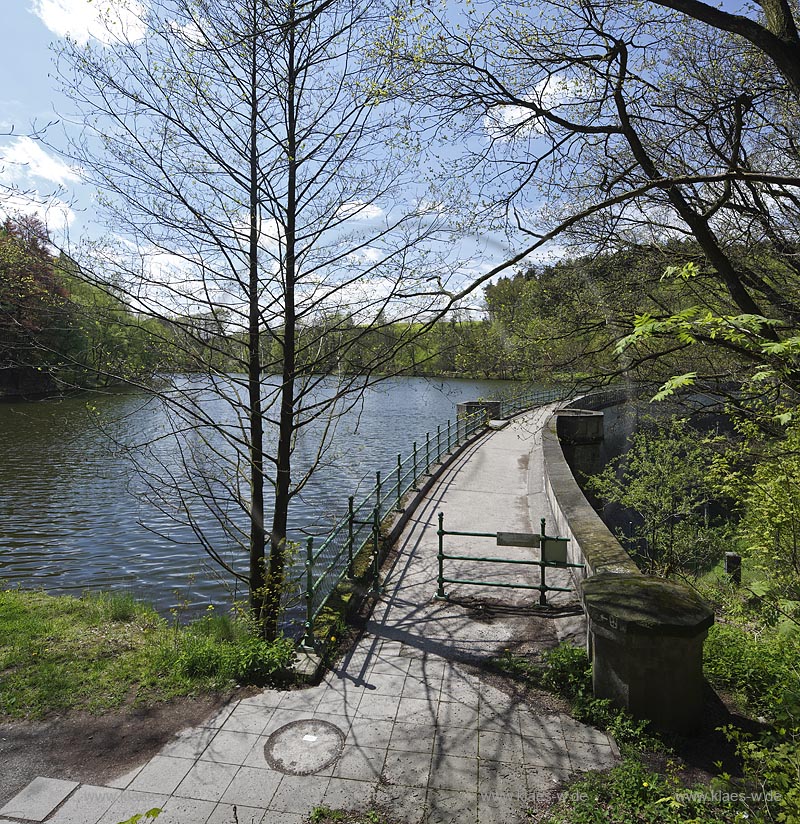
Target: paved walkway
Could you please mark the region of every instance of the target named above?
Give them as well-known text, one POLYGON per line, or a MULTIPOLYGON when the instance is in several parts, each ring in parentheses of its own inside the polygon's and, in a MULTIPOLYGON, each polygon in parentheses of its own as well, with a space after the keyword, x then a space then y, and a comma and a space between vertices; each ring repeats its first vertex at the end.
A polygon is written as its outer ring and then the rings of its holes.
MULTIPOLYGON (((611 767, 616 749, 607 736, 564 715, 539 714, 516 698, 487 683, 471 663, 507 648, 533 653, 581 630, 567 595, 551 599, 561 608, 543 614, 532 606, 539 594, 533 591, 451 585, 448 602, 436 600, 436 515, 443 510, 446 528, 463 531, 538 531, 540 517, 550 518, 543 495, 539 434, 545 411, 538 410, 483 438, 463 453, 443 475, 404 532, 385 582, 385 591, 355 648, 318 686, 300 691, 268 691, 232 704, 200 726, 183 731, 147 763, 103 787, 76 784, 51 777, 38 778, 0 810, 0 822, 45 821, 55 824, 115 824, 154 807, 164 808, 157 824, 301 824, 316 805, 359 810, 379 808, 400 822, 508 824, 524 820, 526 810, 575 772, 611 767)), ((450 538, 459 554, 522 556, 530 550, 493 547, 491 539, 450 538)), ((532 567, 510 566, 491 570, 495 580, 537 579, 532 567)), ((462 560, 451 577, 486 578, 487 566, 462 560)))

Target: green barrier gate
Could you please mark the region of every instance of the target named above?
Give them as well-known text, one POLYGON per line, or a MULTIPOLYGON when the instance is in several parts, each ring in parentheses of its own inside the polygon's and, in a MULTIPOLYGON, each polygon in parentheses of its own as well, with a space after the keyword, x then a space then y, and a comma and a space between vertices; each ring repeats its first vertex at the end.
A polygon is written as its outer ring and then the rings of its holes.
POLYGON ((546 592, 550 591, 571 592, 572 588, 553 586, 548 585, 546 581, 546 568, 584 568, 584 564, 574 564, 566 561, 566 546, 569 539, 546 535, 546 520, 541 518, 541 529, 539 534, 503 532, 492 533, 445 530, 443 525, 444 513, 439 512, 438 541, 438 584, 436 598, 448 600, 444 586, 446 583, 507 588, 539 590, 539 606, 547 606, 546 592), (538 566, 540 570, 540 584, 513 583, 467 579, 445 578, 444 565, 445 560, 459 560, 489 563, 515 564, 529 566, 538 566), (538 548, 542 550, 542 559, 517 559, 444 554, 444 539, 445 535, 458 536, 494 538, 498 546, 508 546, 538 548))

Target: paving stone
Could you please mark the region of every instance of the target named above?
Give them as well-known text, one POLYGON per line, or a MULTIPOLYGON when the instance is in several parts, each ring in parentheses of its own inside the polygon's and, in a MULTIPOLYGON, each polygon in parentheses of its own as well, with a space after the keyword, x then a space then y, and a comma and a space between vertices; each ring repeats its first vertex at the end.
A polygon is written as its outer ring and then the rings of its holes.
POLYGON ((430 779, 430 788, 477 792, 478 778, 478 758, 462 758, 454 756, 437 756, 432 760, 430 779))
POLYGON ((404 681, 403 685, 402 694, 402 698, 409 698, 429 700, 432 696, 434 700, 438 698, 439 690, 417 677, 408 676, 404 681))
POLYGON ((609 745, 609 738, 607 733, 585 724, 583 724, 567 716, 561 716, 560 722, 564 738, 568 741, 582 742, 590 744, 597 744, 605 746, 609 745))
POLYGON ((282 691, 267 689, 256 695, 243 699, 239 703, 240 706, 246 706, 261 707, 265 709, 276 709, 279 705, 281 699, 285 693, 282 691))
POLYGON ((356 712, 356 718, 366 718, 374 720, 394 721, 398 713, 398 708, 401 700, 399 696, 379 695, 363 696, 356 712))
POLYGON ((315 714, 330 714, 346 716, 350 718, 354 717, 355 713, 362 698, 362 693, 350 693, 346 695, 334 695, 323 697, 315 709, 315 714))
POLYGON ((279 709, 274 712, 262 733, 262 735, 268 736, 284 726, 290 723, 307 719, 313 716, 313 712, 298 710, 279 709))
POLYGON ((568 770, 572 769, 567 748, 559 743, 545 739, 523 737, 523 755, 525 764, 559 770, 568 770))
POLYGON ((0 809, 0 815, 22 818, 37 822, 43 820, 79 786, 77 782, 51 778, 37 777, 30 782, 25 788, 0 809))
POLYGON ((112 779, 106 781, 104 786, 121 789, 126 789, 135 778, 141 771, 144 765, 140 765, 112 779))
POLYGON ((520 763, 507 763, 481 759, 479 768, 478 791, 480 798, 486 798, 496 796, 514 798, 521 804, 525 802, 528 797, 526 771, 520 763))
POLYGON ((279 772, 248 767, 241 767, 236 774, 223 795, 221 801, 222 803, 267 808, 283 776, 279 772))
POLYGON ((317 688, 313 688, 305 690, 289 691, 284 694, 279 703, 278 709, 283 710, 298 710, 308 712, 313 712, 323 695, 324 691, 317 688))
POLYGON ((218 728, 196 727, 181 731, 159 751, 159 755, 195 759, 199 758, 218 732, 218 728))
MULTIPOLYGON (((234 814, 234 805, 219 803, 214 809, 206 824, 261 824, 265 817, 265 813, 264 809, 237 805, 234 814)), ((272 824, 271 818, 266 824, 272 824)))
POLYGON ((520 727, 519 714, 516 709, 512 708, 501 710, 488 710, 481 704, 480 725, 481 730, 490 731, 506 734, 510 733, 515 734, 520 734, 520 727))
POLYGON ((194 799, 171 797, 165 804, 157 820, 158 824, 204 824, 212 813, 216 806, 215 802, 194 799))
POLYGON ((403 693, 407 678, 405 674, 384 674, 373 676, 369 685, 363 691, 363 701, 373 695, 385 695, 399 698, 403 693))
POLYGON ((479 715, 478 710, 464 704, 453 702, 440 702, 438 709, 438 723, 446 728, 456 727, 477 730, 479 725, 479 715))
POLYGON ((375 790, 373 801, 375 809, 385 810, 389 818, 411 824, 417 824, 423 820, 425 813, 425 802, 426 794, 425 790, 399 786, 393 786, 379 785, 375 790))
POLYGON ((370 668, 368 672, 367 680, 377 679, 380 675, 389 675, 404 676, 407 674, 410 664, 410 659, 405 659, 398 657, 382 658, 375 661, 370 668))
POLYGON ((222 727, 222 731, 233 731, 262 734, 275 710, 257 706, 240 704, 230 715, 222 727))
POLYGON ((521 765, 523 761, 523 745, 521 736, 510 733, 505 734, 492 731, 479 730, 479 749, 478 754, 482 760, 487 759, 500 762, 515 762, 521 765))
POLYGON ((356 718, 349 729, 346 741, 346 748, 353 746, 362 747, 380 747, 385 750, 389 743, 393 730, 396 724, 390 721, 383 721, 368 719, 356 718))
POLYGON ((344 809, 362 812, 371 809, 375 792, 375 785, 370 781, 361 781, 343 778, 335 777, 331 778, 323 798, 323 804, 332 809, 344 809))
POLYGON ((479 684, 469 681, 465 681, 461 676, 446 678, 443 681, 440 694, 440 701, 457 702, 474 709, 478 709, 480 700, 480 689, 479 684))
POLYGON ((523 736, 537 738, 543 738, 561 741, 564 740, 561 717, 554 715, 541 715, 525 710, 519 713, 520 728, 523 736))
POLYGON ((278 787, 269 804, 269 812, 275 811, 307 814, 315 807, 320 805, 330 782, 330 777, 315 775, 304 776, 284 775, 278 787))
POLYGON ((387 755, 381 777, 384 783, 414 787, 426 788, 431 770, 431 758, 429 754, 420 753, 394 752, 390 750, 387 755))
POLYGON ((437 728, 431 724, 413 724, 396 721, 394 725, 389 743, 389 749, 420 753, 430 753, 434 744, 437 728))
POLYGON ((129 789, 123 791, 117 799, 101 818, 97 824, 117 824, 128 819, 137 814, 142 815, 153 808, 163 809, 169 798, 169 795, 141 792, 129 789))
POLYGON ((175 796, 215 802, 219 801, 238 770, 236 765, 216 763, 209 761, 196 761, 174 793, 175 796))
POLYGON ((240 702, 231 702, 231 703, 220 708, 203 721, 200 726, 216 729, 220 728, 224 723, 232 712, 240 702))
POLYGON ((95 824, 120 796, 123 790, 98 786, 84 785, 77 788, 67 800, 48 821, 48 824, 95 824))
POLYGON ((357 719, 353 716, 349 716, 341 714, 334 714, 319 712, 312 713, 311 719, 330 723, 336 727, 346 736, 353 722, 357 719))
POLYGON ((156 755, 148 762, 130 785, 130 789, 143 792, 170 794, 177 788, 192 766, 192 761, 188 759, 156 755))
POLYGON ((446 755, 470 758, 474 758, 479 755, 478 744, 478 737, 475 730, 443 726, 436 729, 436 737, 434 745, 434 756, 446 755))
POLYGON ((397 719, 405 723, 427 724, 431 725, 436 723, 438 704, 438 698, 434 695, 433 697, 424 699, 410 698, 403 697, 400 701, 397 712, 397 719))
POLYGON ((526 782, 529 794, 538 793, 551 793, 566 785, 576 776, 570 768, 561 768, 534 766, 525 765, 526 782))
POLYGON ((244 763, 248 755, 260 737, 251 733, 220 730, 201 756, 201 760, 240 765, 244 763))
POLYGON ((380 777, 386 757, 386 748, 346 747, 342 755, 336 764, 332 774, 336 777, 354 779, 358 780, 377 782, 380 777))
POLYGON ((530 807, 527 802, 522 802, 514 797, 490 795, 478 795, 478 824, 521 824, 530 820, 528 813, 530 807))
POLYGON ((427 824, 476 824, 477 820, 478 801, 476 792, 462 792, 434 789, 429 789, 426 800, 426 809, 423 821, 427 824))
POLYGON ((568 749, 571 766, 574 770, 584 772, 594 770, 600 771, 612 768, 618 762, 610 745, 596 744, 568 741, 568 749))

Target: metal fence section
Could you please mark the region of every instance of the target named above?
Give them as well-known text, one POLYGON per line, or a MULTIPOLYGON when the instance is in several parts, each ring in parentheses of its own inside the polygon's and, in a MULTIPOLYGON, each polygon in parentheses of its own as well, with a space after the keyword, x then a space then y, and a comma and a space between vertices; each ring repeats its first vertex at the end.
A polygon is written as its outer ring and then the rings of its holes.
MULTIPOLYGON (((341 580, 354 577, 354 562, 360 557, 363 566, 365 553, 369 553, 369 567, 366 573, 375 594, 380 592, 379 567, 381 560, 381 525, 391 513, 403 511, 405 495, 418 489, 421 480, 448 455, 453 453, 487 424, 486 411, 480 411, 451 420, 413 441, 411 453, 404 458, 398 453, 396 464, 376 473, 375 483, 358 502, 353 495, 348 498, 347 514, 336 523, 332 531, 315 547, 318 538, 308 538, 305 542, 304 570, 293 583, 303 593, 305 612, 303 644, 310 647, 314 643, 313 624, 341 580)), ((569 392, 563 388, 529 391, 501 401, 501 418, 510 418, 525 410, 565 398, 569 392)))
POLYGON ((437 598, 447 600, 448 596, 444 584, 452 584, 534 590, 539 590, 539 606, 547 606, 546 593, 551 591, 571 592, 574 588, 548 585, 546 579, 546 569, 551 568, 584 568, 584 564, 574 564, 563 560, 553 561, 548 558, 548 547, 561 543, 566 543, 568 539, 546 535, 546 526, 545 519, 541 518, 541 528, 539 534, 469 532, 443 529, 444 514, 440 512, 438 516, 438 556, 437 598), (445 560, 506 565, 538 566, 540 570, 540 584, 516 583, 445 577, 444 564, 445 560), (456 536, 490 538, 495 539, 498 546, 505 546, 541 548, 541 559, 534 559, 477 556, 460 554, 446 554, 444 550, 444 536, 456 536))

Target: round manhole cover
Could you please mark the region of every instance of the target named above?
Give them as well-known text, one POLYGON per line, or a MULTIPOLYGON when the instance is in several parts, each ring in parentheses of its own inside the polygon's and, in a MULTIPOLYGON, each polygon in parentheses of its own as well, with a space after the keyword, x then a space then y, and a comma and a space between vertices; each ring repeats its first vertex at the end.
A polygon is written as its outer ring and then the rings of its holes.
POLYGON ((285 774, 298 775, 308 775, 318 772, 333 763, 343 751, 345 737, 341 730, 334 725, 325 721, 309 719, 291 722, 280 728, 270 735, 265 746, 265 758, 272 768, 285 774))

